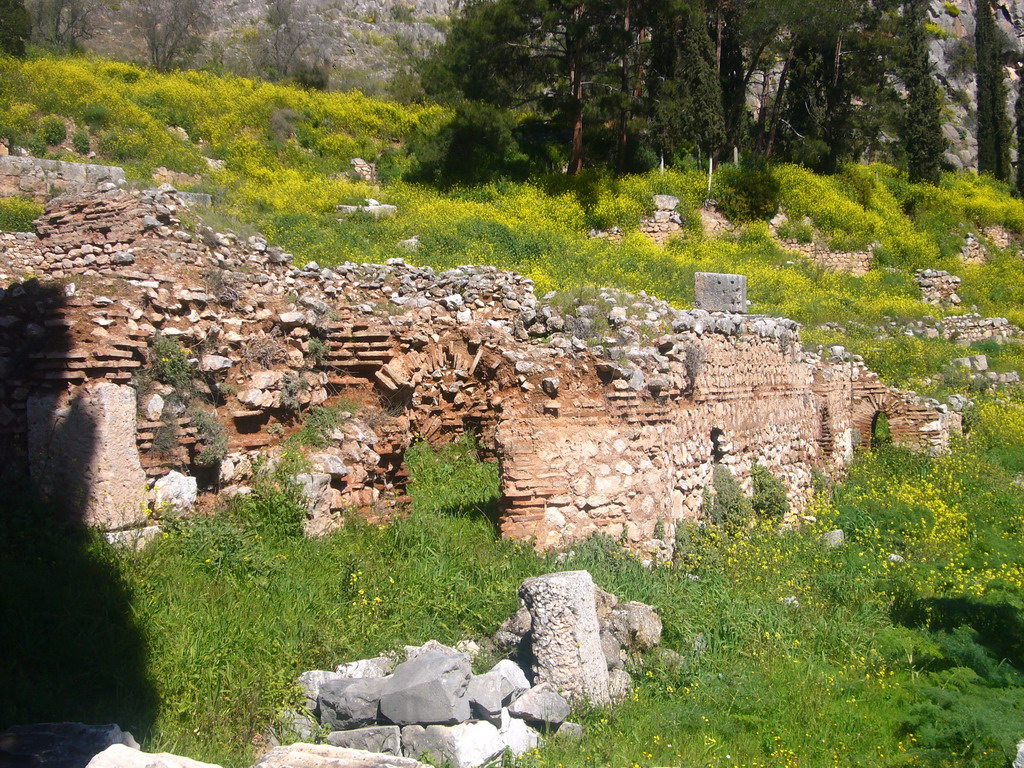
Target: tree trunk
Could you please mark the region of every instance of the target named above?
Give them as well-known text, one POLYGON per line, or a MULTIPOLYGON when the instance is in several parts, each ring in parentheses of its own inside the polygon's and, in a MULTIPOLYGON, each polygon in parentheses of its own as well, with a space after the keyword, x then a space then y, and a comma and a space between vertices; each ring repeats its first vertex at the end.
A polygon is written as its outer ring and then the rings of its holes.
POLYGON ((624 46, 621 63, 621 85, 622 99, 619 112, 618 141, 616 156, 616 169, 621 174, 625 169, 628 140, 627 130, 629 115, 628 107, 630 92, 630 50, 633 44, 630 38, 631 2, 627 0, 625 7, 624 20, 624 46))
MULTIPOLYGON (((582 70, 583 58, 582 46, 575 32, 570 32, 566 47, 568 55, 569 69, 569 84, 571 111, 572 136, 567 174, 573 175, 581 173, 583 165, 583 74, 582 70)), ((578 32, 578 20, 583 12, 583 6, 579 4, 574 11, 574 19, 577 23, 573 25, 578 32)))
POLYGON ((791 45, 782 71, 780 75, 775 101, 773 108, 768 140, 765 155, 771 157, 773 153, 779 121, 781 117, 783 102, 790 66, 795 54, 795 40, 791 45))

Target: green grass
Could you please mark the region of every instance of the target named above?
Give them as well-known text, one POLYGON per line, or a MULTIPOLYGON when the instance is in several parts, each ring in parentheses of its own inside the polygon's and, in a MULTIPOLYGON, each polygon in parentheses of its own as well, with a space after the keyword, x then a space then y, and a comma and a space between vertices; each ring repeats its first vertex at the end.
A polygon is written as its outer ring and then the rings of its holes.
POLYGON ((139 735, 146 749, 170 751, 242 768, 263 748, 265 730, 300 699, 293 682, 299 673, 433 639, 448 643, 489 634, 517 606, 516 587, 524 577, 556 569, 587 568, 605 590, 656 605, 665 623, 664 645, 682 655, 678 661, 651 655, 645 668, 633 667, 637 690, 616 710, 576 710, 587 731, 581 743, 550 742, 529 765, 849 766, 866 765, 1005 766, 1024 710, 1021 631, 1024 490, 1010 486, 1008 475, 969 443, 937 461, 894 449, 862 455, 832 501, 818 499, 818 523, 780 536, 769 524, 742 531, 690 528, 677 564, 648 570, 609 540, 592 539, 558 564, 521 545, 499 541, 485 513, 497 498, 496 467, 476 460, 474 443, 464 439, 438 453, 420 444, 411 451, 413 508, 408 516, 378 528, 353 520, 330 539, 308 541, 298 534, 301 514, 291 493, 266 484, 245 506, 179 525, 141 554, 113 551, 97 536, 70 539, 26 515, 4 517, 2 641, 10 674, 0 702, 0 724, 45 719, 115 720, 139 735), (837 524, 847 530, 848 546, 829 550, 818 536, 837 524))

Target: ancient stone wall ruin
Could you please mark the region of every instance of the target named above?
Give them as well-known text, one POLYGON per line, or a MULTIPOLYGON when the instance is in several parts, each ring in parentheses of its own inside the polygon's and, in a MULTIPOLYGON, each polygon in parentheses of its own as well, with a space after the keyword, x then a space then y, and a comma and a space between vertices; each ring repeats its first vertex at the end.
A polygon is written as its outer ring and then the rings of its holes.
POLYGON ((386 265, 289 266, 290 256, 255 236, 246 240, 182 224, 179 199, 172 193, 112 191, 55 200, 37 225, 39 236, 0 240, 0 463, 10 474, 29 471, 55 498, 78 482, 89 502, 78 510, 89 523, 111 527, 131 525, 150 481, 178 472, 196 477, 202 503, 249 491, 262 458, 272 464, 314 406, 334 406, 336 421, 305 454, 309 467, 298 478, 310 504, 309 532, 327 532, 347 514, 387 515, 404 498, 404 455, 415 435, 438 445, 469 431, 478 434, 484 454, 501 462, 502 533, 546 547, 562 547, 595 533, 609 534, 650 557, 667 555, 677 523, 698 518, 715 465, 727 465, 747 490, 755 461, 783 479, 797 512, 809 497, 813 468, 836 472, 848 461, 854 446, 868 439, 877 413, 887 414, 894 439, 929 451, 943 450, 960 417, 924 406, 914 395, 887 388, 858 362, 833 363, 802 350, 796 322, 736 313, 676 310, 657 300, 609 291, 595 305, 561 308, 538 301, 528 279, 487 267, 465 267, 439 273, 395 260, 386 265), (187 362, 188 391, 153 376, 168 348, 187 362), (74 419, 91 419, 106 445, 51 437, 74 419), (66 479, 49 471, 55 462, 89 469, 66 479))
POLYGON ((796 240, 785 240, 782 244, 785 249, 799 254, 825 269, 836 272, 847 272, 856 276, 863 276, 870 270, 874 255, 871 251, 834 251, 825 244, 818 242, 802 243, 796 240))
POLYGON ((83 194, 97 191, 101 185, 109 183, 121 185, 126 182, 124 170, 120 167, 68 162, 3 154, 0 158, 0 198, 19 196, 30 196, 41 202, 56 194, 83 194))
POLYGON ((922 300, 926 303, 936 305, 957 305, 961 303, 961 299, 958 293, 962 279, 943 270, 925 269, 915 271, 915 281, 919 286, 922 300))
POLYGON ((994 339, 1003 342, 1010 338, 1018 337, 1022 335, 1021 329, 1010 323, 1007 318, 999 317, 984 317, 977 313, 947 317, 941 320, 942 335, 944 339, 966 343, 994 339))

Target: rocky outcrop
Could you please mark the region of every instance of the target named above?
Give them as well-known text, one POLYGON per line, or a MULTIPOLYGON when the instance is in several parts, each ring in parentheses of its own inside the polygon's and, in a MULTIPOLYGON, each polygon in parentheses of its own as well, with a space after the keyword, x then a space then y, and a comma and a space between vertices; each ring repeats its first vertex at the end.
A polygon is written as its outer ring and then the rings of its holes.
POLYGON ((120 744, 116 744, 109 747, 95 756, 89 763, 87 768, 220 768, 218 766, 167 753, 145 753, 136 748, 120 744))

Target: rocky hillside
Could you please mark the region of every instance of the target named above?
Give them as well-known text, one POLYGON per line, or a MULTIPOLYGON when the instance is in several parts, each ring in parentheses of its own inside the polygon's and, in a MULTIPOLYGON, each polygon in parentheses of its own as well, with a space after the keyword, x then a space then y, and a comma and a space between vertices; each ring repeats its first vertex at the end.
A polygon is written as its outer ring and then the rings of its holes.
MULTIPOLYGON (((339 89, 358 88, 371 91, 392 76, 411 53, 441 42, 446 18, 459 5, 459 0, 297 0, 291 6, 298 30, 296 60, 309 64, 326 65, 332 72, 332 86, 339 89)), ((209 23, 204 42, 195 63, 247 74, 253 66, 253 45, 268 14, 268 0, 216 0, 208 4, 209 23)), ((145 42, 130 15, 108 9, 103 14, 95 36, 85 42, 88 49, 110 57, 146 60, 145 42)))
MULTIPOLYGON (((931 48, 939 77, 948 97, 949 119, 944 128, 944 132, 951 145, 946 159, 957 169, 975 168, 977 164, 977 150, 975 108, 977 94, 974 62, 975 0, 957 0, 953 2, 933 0, 930 10, 931 17, 936 26, 936 33, 931 48)), ((1019 0, 1000 0, 995 3, 997 21, 1003 33, 1007 50, 1007 77, 1012 85, 1008 107, 1012 109, 1015 98, 1017 75, 1010 63, 1024 53, 1024 3, 1019 0)))

